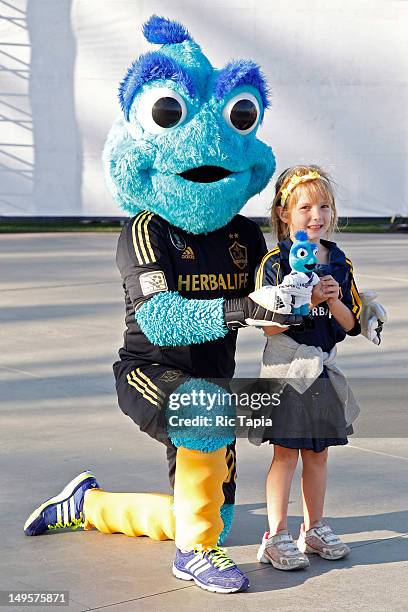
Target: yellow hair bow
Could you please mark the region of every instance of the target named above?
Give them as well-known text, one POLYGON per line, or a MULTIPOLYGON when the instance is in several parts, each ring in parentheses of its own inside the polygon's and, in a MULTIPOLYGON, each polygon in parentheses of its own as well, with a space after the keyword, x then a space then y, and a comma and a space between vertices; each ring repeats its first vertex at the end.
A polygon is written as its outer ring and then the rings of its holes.
POLYGON ((290 179, 286 187, 281 190, 281 198, 280 202, 281 206, 284 206, 287 198, 292 191, 300 184, 309 181, 323 178, 317 171, 313 170, 308 172, 307 174, 302 175, 294 174, 290 179))

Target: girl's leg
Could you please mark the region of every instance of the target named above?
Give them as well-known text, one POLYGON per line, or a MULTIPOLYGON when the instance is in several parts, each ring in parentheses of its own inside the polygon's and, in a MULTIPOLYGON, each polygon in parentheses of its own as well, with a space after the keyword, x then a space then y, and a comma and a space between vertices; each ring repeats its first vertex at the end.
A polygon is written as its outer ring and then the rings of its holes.
POLYGON ((273 535, 282 530, 287 528, 287 512, 291 485, 298 458, 299 449, 286 448, 278 445, 274 445, 274 457, 268 473, 266 485, 266 494, 270 535, 273 535))
POLYGON ((302 449, 301 451, 303 466, 301 483, 302 489, 304 517, 304 528, 307 531, 322 519, 326 489, 327 477, 327 470, 328 448, 320 452, 302 449))
POLYGON ((304 523, 301 527, 297 544, 300 551, 307 553, 315 553, 328 560, 334 560, 342 558, 351 552, 349 547, 341 541, 339 537, 335 535, 329 526, 322 520, 326 488, 327 468, 328 448, 319 453, 309 450, 301 450, 303 462, 302 485, 304 512, 304 523))
POLYGON ((265 534, 257 555, 258 562, 270 563, 276 568, 282 570, 293 570, 308 567, 309 562, 305 554, 300 552, 287 529, 287 511, 292 479, 297 464, 299 449, 286 448, 278 445, 274 445, 274 457, 268 474, 266 487, 269 527, 269 533, 265 534))

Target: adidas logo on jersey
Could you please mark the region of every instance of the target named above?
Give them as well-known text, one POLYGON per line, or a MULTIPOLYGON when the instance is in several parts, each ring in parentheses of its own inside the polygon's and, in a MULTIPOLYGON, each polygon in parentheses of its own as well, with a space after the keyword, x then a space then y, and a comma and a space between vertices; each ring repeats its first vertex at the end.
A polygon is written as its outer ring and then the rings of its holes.
POLYGON ((181 256, 182 259, 186 259, 193 260, 195 259, 195 255, 193 249, 189 246, 187 247, 186 247, 181 256))

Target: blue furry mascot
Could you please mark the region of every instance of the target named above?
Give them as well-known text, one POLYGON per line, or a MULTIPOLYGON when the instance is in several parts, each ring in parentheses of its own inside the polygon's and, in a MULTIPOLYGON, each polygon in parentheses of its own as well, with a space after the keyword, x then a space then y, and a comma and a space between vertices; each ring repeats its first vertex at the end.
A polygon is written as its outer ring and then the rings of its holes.
MULTIPOLYGON (((122 112, 109 133, 103 156, 110 191, 118 205, 132 217, 123 230, 118 242, 117 263, 123 280, 126 308, 126 330, 119 360, 114 366, 119 406, 142 430, 166 446, 174 495, 103 492, 90 472, 79 474, 61 493, 36 509, 25 523, 26 535, 36 535, 54 527, 80 525, 107 533, 121 532, 130 536, 147 535, 156 540, 176 539, 176 556, 173 566, 174 575, 213 592, 229 593, 248 589, 249 581, 218 545, 227 535, 232 519, 235 492, 235 440, 232 426, 215 427, 215 416, 228 416, 233 409, 219 400, 225 387, 214 379, 230 379, 234 374, 237 328, 246 325, 286 325, 299 322, 299 317, 279 313, 258 301, 253 282, 255 268, 267 250, 261 231, 253 222, 237 214, 250 197, 264 189, 275 169, 274 153, 255 136, 268 105, 267 86, 258 66, 251 60, 234 60, 221 69, 214 69, 185 28, 180 24, 154 15, 144 26, 144 37, 161 48, 147 53, 133 62, 120 85, 119 96, 122 112), (208 416, 197 425, 193 427, 194 417, 208 416)), ((271 287, 262 290, 264 294, 275 290, 271 287)), ((290 306, 290 292, 284 298, 290 306)))

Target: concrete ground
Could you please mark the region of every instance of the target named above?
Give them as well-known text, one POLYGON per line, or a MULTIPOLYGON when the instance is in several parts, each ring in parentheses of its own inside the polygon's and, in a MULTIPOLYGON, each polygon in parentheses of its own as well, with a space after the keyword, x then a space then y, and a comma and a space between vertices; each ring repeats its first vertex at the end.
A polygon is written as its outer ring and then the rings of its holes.
MULTIPOLYGON (((36 539, 23 536, 22 525, 36 504, 58 492, 73 476, 87 467, 94 470, 104 489, 118 491, 168 491, 164 448, 144 436, 117 408, 111 365, 121 344, 124 314, 121 285, 115 266, 116 234, 47 234, 43 235, 4 235, 0 237, 1 282, 0 314, 1 520, 0 590, 70 591, 70 610, 160 611, 175 609, 183 611, 300 610, 407 611, 408 594, 408 442, 404 429, 407 379, 407 272, 408 244, 407 235, 343 235, 338 240, 354 263, 359 287, 378 289, 391 317, 380 349, 361 338, 349 338, 340 348, 340 362, 349 376, 369 378, 363 392, 378 412, 370 412, 370 402, 365 401, 362 418, 374 421, 372 438, 353 437, 347 447, 331 449, 326 515, 335 532, 352 546, 350 557, 335 563, 312 557, 310 569, 298 572, 282 572, 256 562, 256 550, 266 523, 264 480, 271 454, 271 448, 257 448, 240 439, 238 451, 238 498, 236 518, 227 544, 231 555, 250 577, 251 587, 248 593, 225 596, 208 593, 171 576, 174 543, 93 532, 52 532, 36 539), (385 414, 400 419, 401 427, 386 439, 375 425, 385 414), (394 406, 394 391, 402 403, 394 406)), ((264 336, 257 330, 240 331, 237 375, 256 376, 259 366, 264 336)), ((302 517, 298 473, 290 499, 290 527, 295 536, 302 517)))

